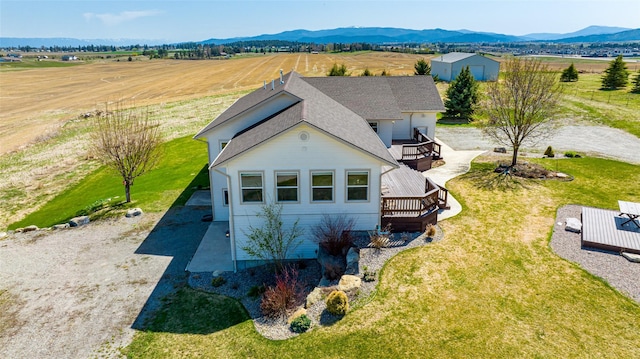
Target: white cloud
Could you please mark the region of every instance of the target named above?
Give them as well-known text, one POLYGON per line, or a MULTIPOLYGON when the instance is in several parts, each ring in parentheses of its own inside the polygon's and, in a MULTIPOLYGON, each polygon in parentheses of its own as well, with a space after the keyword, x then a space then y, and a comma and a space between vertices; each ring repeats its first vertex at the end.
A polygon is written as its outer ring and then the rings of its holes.
POLYGON ((138 19, 138 18, 154 16, 158 15, 162 13, 162 11, 156 10, 144 10, 142 11, 124 11, 117 14, 107 13, 100 14, 92 13, 84 13, 83 15, 86 20, 89 21, 96 19, 100 20, 103 23, 110 26, 117 25, 124 22, 138 19))

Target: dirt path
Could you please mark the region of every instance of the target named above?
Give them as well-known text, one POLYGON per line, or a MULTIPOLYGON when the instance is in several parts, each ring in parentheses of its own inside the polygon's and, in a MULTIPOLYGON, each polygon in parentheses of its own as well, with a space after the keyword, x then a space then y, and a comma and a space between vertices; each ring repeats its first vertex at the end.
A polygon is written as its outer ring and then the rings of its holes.
MULTIPOLYGON (((159 307, 158 299, 186 282, 185 267, 194 252, 208 224, 200 222, 200 217, 207 210, 196 210, 187 207, 169 211, 164 217, 146 214, 138 218, 92 223, 84 227, 48 233, 36 232, 15 235, 12 239, 0 241, 0 290, 8 290, 14 303, 12 311, 16 311, 11 328, 0 335, 0 358, 55 358, 118 357, 120 352, 116 349, 129 344, 135 329, 141 329, 147 314, 159 307)), ((7 319, 0 313, 0 321, 7 319)))
MULTIPOLYGON (((614 159, 630 163, 640 164, 640 138, 618 129, 608 127, 578 124, 571 124, 558 128, 548 139, 540 141, 538 144, 526 143, 521 152, 533 152, 542 154, 547 146, 552 146, 556 154, 561 155, 566 151, 575 151, 579 153, 614 159)), ((501 145, 494 142, 483 135, 480 130, 470 127, 442 126, 437 128, 437 137, 455 150, 493 150, 493 148, 501 145)))

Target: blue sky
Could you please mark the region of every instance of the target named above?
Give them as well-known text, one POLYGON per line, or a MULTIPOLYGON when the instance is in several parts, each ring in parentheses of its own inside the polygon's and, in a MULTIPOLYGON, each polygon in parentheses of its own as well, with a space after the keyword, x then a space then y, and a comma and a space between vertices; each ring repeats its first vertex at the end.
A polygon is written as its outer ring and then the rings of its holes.
POLYGON ((261 1, 222 1, 188 0, 184 1, 146 0, 120 1, 90 0, 63 1, 47 0, 0 0, 0 37, 67 37, 85 39, 150 39, 171 42, 258 35, 297 29, 315 30, 354 26, 365 27, 399 27, 415 29, 443 28, 449 30, 465 29, 519 35, 536 32, 568 33, 591 25, 598 25, 640 28, 640 0, 547 0, 439 1, 433 0, 411 1, 339 1, 335 0, 261 1))

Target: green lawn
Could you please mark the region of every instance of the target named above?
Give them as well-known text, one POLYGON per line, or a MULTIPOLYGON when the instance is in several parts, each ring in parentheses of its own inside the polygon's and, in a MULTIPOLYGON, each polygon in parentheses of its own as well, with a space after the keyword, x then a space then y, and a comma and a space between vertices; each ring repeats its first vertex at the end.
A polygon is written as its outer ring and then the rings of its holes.
MULTIPOLYGON (((390 260, 382 271, 377 293, 370 302, 353 310, 339 322, 285 341, 270 341, 258 335, 246 314, 239 313, 235 301, 185 288, 169 299, 147 331, 137 333, 131 345, 122 351, 131 358, 217 357, 222 358, 361 358, 365 357, 406 358, 489 358, 535 357, 539 358, 634 357, 640 344, 640 306, 599 279, 553 254, 548 245, 556 209, 564 204, 573 203, 613 208, 618 197, 640 202, 640 195, 629 190, 629 183, 640 183, 640 166, 599 159, 583 158, 560 161, 560 169, 577 177, 572 182, 528 181, 514 190, 488 189, 485 185, 495 174, 491 172, 493 162, 475 162, 470 173, 449 183, 448 188, 463 204, 464 214, 440 223, 446 239, 428 246, 405 251, 390 260)), ((536 160, 551 167, 556 165, 552 160, 536 160)))
POLYGON ((136 179, 131 189, 132 203, 123 206, 124 196, 124 188, 121 178, 109 168, 101 167, 83 179, 76 185, 60 194, 37 211, 32 213, 20 221, 10 225, 9 230, 34 224, 40 227, 45 227, 64 222, 99 203, 103 202, 112 207, 139 207, 146 211, 160 211, 170 207, 175 202, 180 205, 185 202, 193 191, 193 186, 208 186, 208 173, 205 167, 207 163, 206 145, 188 136, 167 142, 162 147, 162 157, 156 168, 136 179))
POLYGON ((20 62, 8 62, 0 63, 0 71, 4 70, 27 69, 37 68, 60 67, 70 67, 80 65, 85 63, 77 61, 73 62, 64 62, 53 60, 48 60, 38 61, 31 59, 25 59, 20 62))

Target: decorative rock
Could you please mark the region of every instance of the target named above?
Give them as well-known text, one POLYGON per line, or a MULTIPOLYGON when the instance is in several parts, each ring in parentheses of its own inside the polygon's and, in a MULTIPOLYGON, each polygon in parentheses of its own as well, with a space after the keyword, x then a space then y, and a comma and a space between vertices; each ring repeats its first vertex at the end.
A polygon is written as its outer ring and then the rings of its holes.
POLYGON ((24 230, 24 228, 16 228, 15 231, 15 233, 22 233, 24 230))
POLYGON ((322 299, 322 289, 318 287, 316 287, 312 292, 307 295, 306 299, 306 303, 305 308, 309 308, 314 304, 318 302, 322 299))
POLYGON ((331 278, 333 273, 335 279, 338 276, 334 274, 336 273, 341 274, 345 272, 346 264, 345 257, 341 256, 332 256, 325 250, 323 246, 319 246, 317 259, 321 267, 321 273, 324 278, 331 278), (331 274, 327 275, 327 271, 331 271, 331 274))
POLYGON ((28 226, 23 228, 23 232, 27 232, 36 231, 39 229, 36 225, 30 225, 28 226))
POLYGON ((360 288, 361 284, 361 280, 359 277, 352 275, 343 275, 340 280, 338 284, 338 290, 341 290, 346 292, 352 289, 356 289, 360 288))
POLYGON ((635 263, 640 263, 640 255, 626 252, 622 252, 622 256, 628 260, 635 263))
POLYGON ((143 212, 140 208, 134 208, 128 210, 125 216, 128 218, 138 216, 144 213, 143 212))
POLYGON ((52 227, 52 229, 57 230, 62 229, 66 229, 70 227, 69 223, 63 223, 61 224, 57 224, 52 227))
POLYGON ((569 175, 566 174, 561 172, 557 172, 556 175, 557 178, 569 178, 569 175))
POLYGON ((505 153, 507 152, 505 147, 496 147, 495 149, 494 147, 494 152, 499 153, 505 153))
POLYGON ((359 251, 356 247, 351 247, 347 253, 346 258, 346 267, 345 274, 352 275, 358 274, 359 272, 359 251))
POLYGON ((0 239, 1 239, 7 236, 8 234, 5 232, 0 232, 0 239))
POLYGON ((301 308, 297 310, 287 319, 287 323, 290 324, 295 319, 303 315, 306 315, 307 312, 305 308, 301 308))
POLYGON ((81 216, 73 218, 69 221, 69 225, 72 227, 76 227, 84 225, 90 223, 90 220, 88 216, 81 216))
POLYGON ((580 233, 582 225, 579 219, 575 218, 568 218, 567 217, 566 222, 565 230, 577 233, 580 233))

